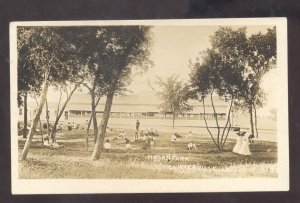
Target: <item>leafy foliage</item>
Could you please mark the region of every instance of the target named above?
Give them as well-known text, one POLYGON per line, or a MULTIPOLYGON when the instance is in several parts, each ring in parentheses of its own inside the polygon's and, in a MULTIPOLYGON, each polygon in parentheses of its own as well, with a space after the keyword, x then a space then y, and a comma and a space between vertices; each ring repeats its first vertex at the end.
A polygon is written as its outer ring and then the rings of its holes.
MULTIPOLYGON (((276 32, 275 27, 268 30, 266 34, 254 34, 249 37, 246 34, 246 28, 240 28, 235 30, 229 27, 220 27, 210 38, 212 47, 204 52, 202 52, 202 62, 197 57, 196 62, 190 64, 191 68, 191 85, 196 93, 199 100, 203 100, 206 96, 211 95, 215 92, 221 97, 225 97, 226 100, 232 100, 236 107, 249 110, 250 116, 250 121, 252 132, 254 135, 253 110, 256 124, 256 107, 262 107, 267 97, 260 87, 260 83, 263 75, 276 65, 276 32)), ((219 129, 217 138, 219 141, 219 129)), ((217 128, 218 122, 216 117, 217 128)))
POLYGON ((106 102, 104 111, 100 126, 101 130, 97 137, 97 141, 93 152, 92 159, 100 159, 100 148, 102 148, 104 138, 114 95, 120 94, 126 90, 127 85, 129 85, 134 71, 138 73, 142 73, 148 70, 152 65, 152 61, 150 60, 151 34, 151 27, 147 26, 104 26, 99 30, 97 32, 96 39, 101 40, 101 47, 104 47, 104 52, 97 52, 92 59, 92 65, 95 65, 96 69, 101 75, 100 85, 104 90, 106 97, 106 102))
POLYGON ((166 81, 157 76, 157 82, 160 87, 161 87, 161 91, 157 93, 160 98, 162 101, 161 105, 160 103, 160 108, 161 108, 163 112, 171 112, 173 115, 173 126, 174 128, 174 123, 175 117, 179 114, 183 114, 188 111, 192 110, 192 106, 188 105, 188 100, 192 97, 192 93, 188 85, 182 81, 178 80, 179 75, 172 75, 166 79, 166 81))
POLYGON ((26 90, 32 90, 36 92, 40 90, 42 82, 47 72, 47 79, 53 86, 64 84, 67 82, 74 82, 78 80, 78 76, 80 73, 80 69, 76 54, 76 51, 74 46, 65 41, 65 33, 62 31, 66 28, 52 27, 18 27, 18 67, 19 91, 26 90))
MULTIPOLYGON (((75 47, 71 44, 65 41, 64 36, 65 32, 59 32, 65 28, 45 26, 38 26, 34 27, 17 27, 18 37, 17 41, 18 55, 18 95, 23 94, 27 95, 28 93, 41 94, 37 112, 33 120, 31 129, 22 153, 22 159, 26 159, 32 138, 35 132, 35 129, 40 117, 47 95, 49 85, 57 86, 67 86, 67 83, 72 82, 77 82, 81 72, 81 70, 77 60, 75 47)), ((25 124, 28 118, 24 118, 25 124)), ((26 104, 24 108, 26 112, 26 104)))

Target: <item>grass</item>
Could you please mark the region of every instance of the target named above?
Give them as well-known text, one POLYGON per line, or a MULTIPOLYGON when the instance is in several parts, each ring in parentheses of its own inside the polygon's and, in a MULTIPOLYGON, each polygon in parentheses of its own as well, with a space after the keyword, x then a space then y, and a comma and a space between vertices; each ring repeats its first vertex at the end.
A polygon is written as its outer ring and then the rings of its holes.
MULTIPOLYGON (((131 142, 133 150, 125 150, 125 145, 124 140, 118 139, 113 141, 114 133, 108 136, 112 144, 112 149, 111 153, 103 152, 99 161, 92 161, 90 158, 93 148, 93 144, 92 137, 90 137, 89 150, 86 151, 84 130, 77 130, 56 135, 58 142, 64 144, 64 148, 56 150, 47 149, 41 145, 40 136, 36 136, 32 144, 26 161, 19 161, 19 178, 24 179, 72 178, 85 179, 128 178, 137 179, 152 178, 150 179, 161 178, 167 179, 180 178, 234 178, 257 177, 277 177, 277 146, 275 142, 259 141, 250 146, 252 154, 251 156, 242 156, 231 152, 236 140, 229 139, 223 152, 217 151, 209 137, 201 135, 195 135, 191 138, 183 139, 181 141, 174 143, 170 141, 170 133, 166 132, 161 132, 157 140, 155 149, 143 150, 141 141, 137 142, 133 142, 133 130, 125 130, 131 142), (188 157, 189 161, 163 160, 156 160, 148 159, 148 155, 174 155, 188 157), (196 142, 198 149, 192 151, 186 150, 186 144, 191 141, 196 142)), ((24 144, 24 140, 19 140, 19 156, 24 144)))

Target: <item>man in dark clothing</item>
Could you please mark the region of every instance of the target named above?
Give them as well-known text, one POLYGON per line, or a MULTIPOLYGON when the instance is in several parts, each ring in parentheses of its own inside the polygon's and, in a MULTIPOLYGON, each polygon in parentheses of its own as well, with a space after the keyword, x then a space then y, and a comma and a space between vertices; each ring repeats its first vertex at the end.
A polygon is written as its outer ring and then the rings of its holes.
POLYGON ((136 122, 136 130, 138 133, 139 129, 140 123, 138 119, 136 122))

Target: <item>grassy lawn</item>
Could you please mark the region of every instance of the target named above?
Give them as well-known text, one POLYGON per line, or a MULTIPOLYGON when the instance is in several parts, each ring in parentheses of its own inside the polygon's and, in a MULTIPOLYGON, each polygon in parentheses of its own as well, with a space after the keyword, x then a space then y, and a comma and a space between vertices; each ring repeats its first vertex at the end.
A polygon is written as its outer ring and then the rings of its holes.
MULTIPOLYGON (((89 142, 89 151, 86 147, 84 130, 76 130, 78 131, 65 132, 57 135, 58 143, 63 144, 64 148, 54 150, 43 147, 41 143, 41 138, 37 135, 34 139, 26 161, 19 161, 19 178, 24 179, 70 178, 87 179, 134 178, 134 179, 153 178, 232 178, 265 177, 277 177, 277 143, 257 140, 250 147, 252 154, 251 156, 244 156, 233 153, 231 151, 235 143, 234 139, 229 138, 225 146, 225 150, 222 152, 217 151, 211 139, 206 135, 199 135, 195 134, 189 138, 184 138, 175 143, 170 141, 171 132, 160 132, 156 140, 156 145, 154 149, 142 150, 142 141, 133 141, 133 130, 126 130, 127 136, 131 141, 132 150, 126 150, 124 139, 119 139, 113 140, 115 132, 109 135, 106 139, 110 139, 112 146, 112 152, 102 152, 101 157, 99 161, 92 161, 90 158, 93 148, 93 139, 90 135, 89 142), (154 155, 185 157, 186 161, 153 159, 154 155), (186 146, 191 140, 197 144, 197 150, 187 150, 186 146)), ((24 144, 24 140, 19 140, 19 156, 24 144)))

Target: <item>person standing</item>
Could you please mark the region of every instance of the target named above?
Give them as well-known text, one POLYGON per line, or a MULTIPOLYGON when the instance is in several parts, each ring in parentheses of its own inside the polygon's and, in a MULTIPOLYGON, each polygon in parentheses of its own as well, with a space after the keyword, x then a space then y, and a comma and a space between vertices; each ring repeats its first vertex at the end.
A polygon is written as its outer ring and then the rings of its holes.
POLYGON ((138 140, 138 132, 136 130, 135 134, 135 138, 133 139, 138 140))
POLYGON ((136 130, 138 133, 139 129, 140 123, 138 119, 136 122, 136 130))
POLYGON ((250 145, 248 138, 245 136, 243 136, 242 139, 241 147, 239 151, 239 154, 242 155, 251 155, 251 150, 250 152, 249 143, 250 145))
POLYGON ((244 136, 246 132, 242 132, 238 131, 240 132, 236 133, 237 135, 236 139, 236 143, 233 149, 233 152, 239 154, 242 146, 243 135, 244 136))

